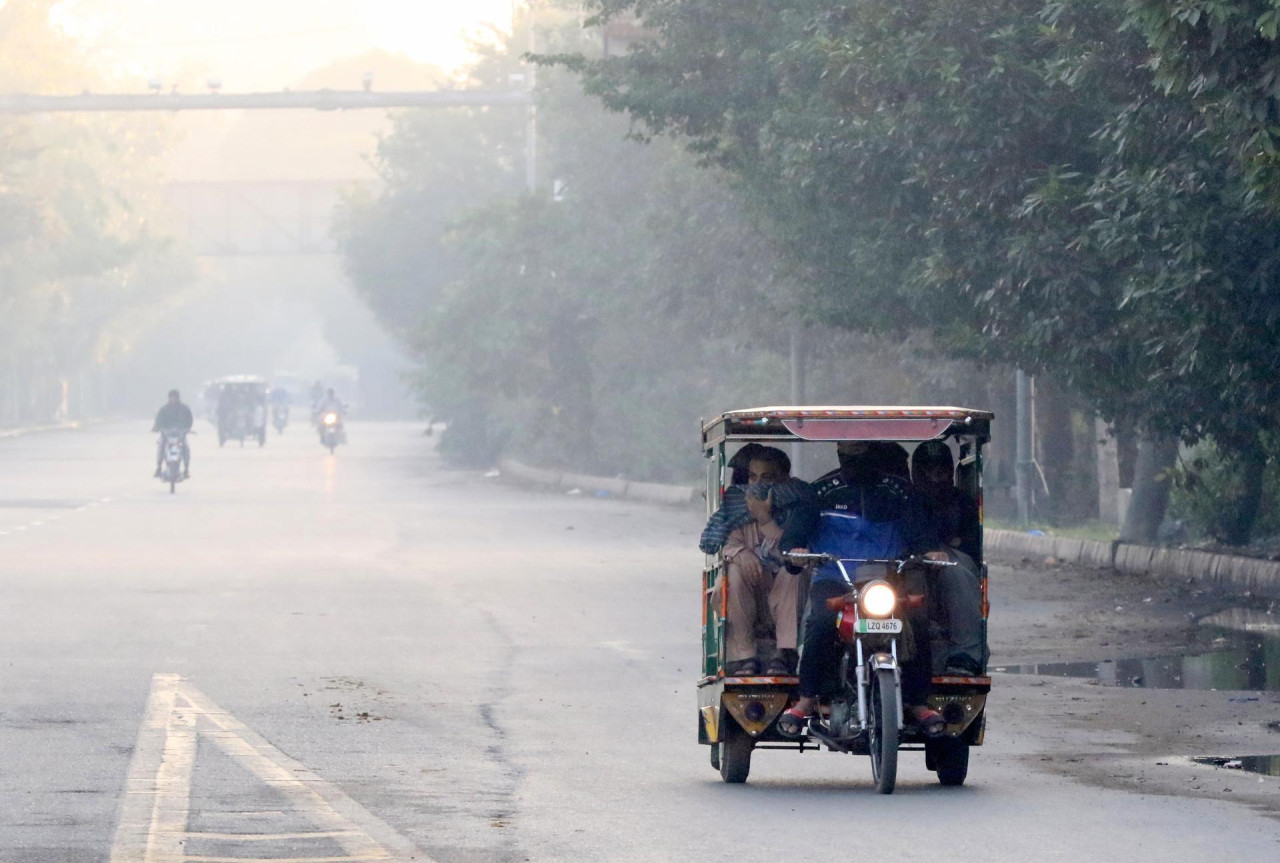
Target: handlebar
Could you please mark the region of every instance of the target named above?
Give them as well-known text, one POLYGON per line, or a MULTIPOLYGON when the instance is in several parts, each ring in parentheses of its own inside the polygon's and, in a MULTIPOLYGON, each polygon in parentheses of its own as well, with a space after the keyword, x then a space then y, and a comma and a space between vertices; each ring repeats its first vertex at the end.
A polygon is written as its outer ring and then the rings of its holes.
POLYGON ((931 566, 947 567, 959 565, 954 561, 940 561, 917 555, 898 559, 844 558, 832 554, 807 552, 803 553, 795 552, 783 552, 782 557, 789 560, 798 562, 805 561, 828 562, 833 563, 840 562, 862 564, 878 564, 894 566, 900 569, 905 565, 913 563, 931 566))

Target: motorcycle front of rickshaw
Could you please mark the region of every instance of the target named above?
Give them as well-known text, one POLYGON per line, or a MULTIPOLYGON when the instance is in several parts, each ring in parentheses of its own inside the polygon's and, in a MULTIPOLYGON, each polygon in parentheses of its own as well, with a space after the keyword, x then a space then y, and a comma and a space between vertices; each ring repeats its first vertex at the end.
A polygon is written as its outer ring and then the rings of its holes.
MULTIPOLYGON (((698 683, 699 742, 711 747, 711 763, 726 783, 746 782, 756 750, 821 750, 870 756, 875 790, 888 794, 895 789, 898 752, 921 751, 943 785, 961 785, 967 777, 970 747, 982 745, 990 680, 986 674, 987 570, 982 553, 982 448, 990 439, 991 413, 962 407, 764 407, 725 413, 703 427, 702 441, 707 463, 708 534, 715 525, 728 544, 761 510, 743 514, 741 504, 753 460, 768 458, 810 481, 819 517, 803 544, 824 548, 769 549, 767 542, 753 551, 768 570, 781 566, 804 573, 794 610, 799 625, 778 627, 776 617, 793 611, 773 601, 768 614, 737 620, 770 604, 762 594, 745 602, 741 568, 730 564, 721 548, 709 552, 702 573, 702 673, 698 683), (839 546, 822 532, 827 520, 846 530, 859 519, 874 524, 876 537, 895 536, 891 516, 874 510, 858 486, 879 483, 919 508, 922 540, 875 545, 881 553, 868 555, 866 545, 839 546), (780 654, 782 631, 799 632, 800 674, 760 673, 768 657, 780 654), (847 454, 866 451, 881 454, 873 472, 856 469, 847 454), (819 693, 801 702, 801 675, 810 689, 820 680, 819 693), (800 702, 817 707, 800 722, 794 714, 800 702), (743 646, 754 643, 758 657, 742 659, 743 646)), ((753 563, 752 591, 768 590, 753 563)), ((775 497, 766 484, 745 491, 775 497)))

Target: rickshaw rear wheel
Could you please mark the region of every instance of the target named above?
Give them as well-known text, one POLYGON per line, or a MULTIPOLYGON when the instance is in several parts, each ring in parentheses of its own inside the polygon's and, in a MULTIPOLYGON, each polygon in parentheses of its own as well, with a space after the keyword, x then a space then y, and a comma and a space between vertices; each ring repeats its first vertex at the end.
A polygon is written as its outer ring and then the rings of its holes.
POLYGON ((890 669, 878 669, 872 679, 871 702, 870 756, 872 763, 872 770, 877 792, 883 794, 891 794, 895 788, 899 736, 897 703, 894 695, 897 690, 894 672, 890 669))
POLYGON ((966 741, 954 738, 945 738, 926 742, 927 753, 927 761, 932 764, 941 785, 951 787, 962 786, 967 777, 970 746, 966 741))
POLYGON ((715 744, 712 759, 725 783, 735 784, 744 783, 749 775, 752 752, 756 741, 748 734, 731 718, 726 716, 720 730, 720 741, 715 744))

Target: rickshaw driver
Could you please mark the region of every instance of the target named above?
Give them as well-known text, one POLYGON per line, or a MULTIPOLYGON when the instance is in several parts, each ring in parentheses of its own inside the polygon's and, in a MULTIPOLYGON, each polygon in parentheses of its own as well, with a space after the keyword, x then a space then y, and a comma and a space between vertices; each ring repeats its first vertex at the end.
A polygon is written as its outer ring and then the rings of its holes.
POLYGON ((730 531, 722 550, 725 571, 720 588, 726 591, 726 676, 752 676, 761 672, 756 656, 755 626, 762 599, 767 603, 775 629, 776 652, 763 672, 770 676, 793 675, 797 658, 799 585, 803 575, 801 569, 786 566, 778 553, 798 544, 796 540, 788 541, 786 534, 807 534, 812 515, 798 510, 813 507, 807 493, 794 502, 794 511, 784 516, 785 528, 775 517, 772 493, 783 485, 807 484, 790 478, 790 461, 784 452, 772 447, 758 447, 749 460, 745 502, 750 521, 730 531))
MULTIPOLYGON (((888 442, 842 441, 836 446, 841 468, 815 482, 823 510, 811 550, 836 554, 844 558, 897 559, 932 549, 937 543, 910 483, 897 474, 900 446, 888 442)), ((817 700, 839 661, 839 644, 836 637, 836 611, 827 607, 827 600, 844 595, 849 588, 835 563, 820 565, 812 575, 799 668, 799 699, 778 717, 777 730, 784 736, 799 737, 817 704, 817 700)), ((917 656, 902 665, 902 694, 905 711, 929 735, 939 734, 946 726, 942 715, 925 704, 931 677, 927 638, 916 636, 917 656)))

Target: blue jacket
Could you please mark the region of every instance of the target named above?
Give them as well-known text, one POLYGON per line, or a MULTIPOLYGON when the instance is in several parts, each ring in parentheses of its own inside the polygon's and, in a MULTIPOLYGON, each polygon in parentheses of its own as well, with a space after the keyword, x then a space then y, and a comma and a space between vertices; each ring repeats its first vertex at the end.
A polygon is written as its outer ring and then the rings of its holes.
MULTIPOLYGON (((811 544, 811 550, 816 553, 832 554, 844 559, 852 558, 871 559, 897 559, 910 554, 906 537, 906 526, 901 520, 883 521, 872 521, 861 516, 827 509, 820 514, 818 530, 811 544)), ((845 583, 836 563, 822 563, 813 574, 813 583, 824 582, 845 583)), ((853 567, 846 565, 851 575, 853 567)))

